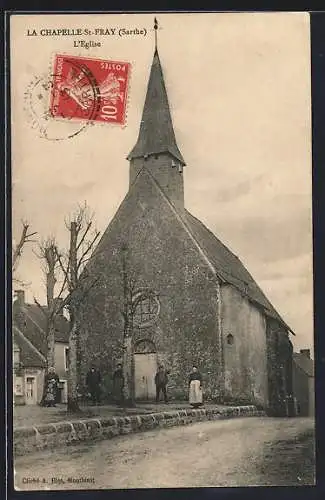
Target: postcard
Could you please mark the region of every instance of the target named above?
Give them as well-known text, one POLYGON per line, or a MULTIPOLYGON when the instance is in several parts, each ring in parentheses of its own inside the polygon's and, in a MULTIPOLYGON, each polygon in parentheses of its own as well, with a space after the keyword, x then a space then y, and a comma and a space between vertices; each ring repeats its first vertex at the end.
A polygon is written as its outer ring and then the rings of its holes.
POLYGON ((13 444, 15 489, 20 491, 247 486, 299 486, 315 484, 313 303, 312 239, 310 22, 308 13, 59 13, 10 15, 10 82, 13 256, 12 339, 13 373, 13 444))

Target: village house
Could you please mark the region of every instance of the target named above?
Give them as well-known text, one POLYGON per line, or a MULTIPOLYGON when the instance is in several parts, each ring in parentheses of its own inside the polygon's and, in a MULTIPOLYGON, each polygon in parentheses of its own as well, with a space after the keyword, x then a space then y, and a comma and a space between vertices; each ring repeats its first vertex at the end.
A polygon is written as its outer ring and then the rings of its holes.
POLYGON ((14 405, 29 404, 35 404, 41 401, 42 396, 44 373, 46 365, 46 359, 21 332, 17 326, 13 325, 13 383, 14 405))
MULTIPOLYGON (((13 378, 14 404, 36 404, 41 401, 46 367, 47 341, 46 338, 46 319, 44 315, 37 304, 29 304, 25 302, 25 295, 23 290, 16 291, 16 299, 13 304, 13 378)), ((55 344, 54 367, 60 379, 59 387, 58 402, 66 403, 67 399, 67 378, 69 354, 69 346, 68 342, 69 334, 69 323, 62 313, 55 318, 55 344)))
POLYGON ((153 399, 155 395, 154 378, 158 364, 162 363, 170 373, 168 391, 172 399, 187 399, 189 374, 194 363, 202 373, 204 382, 204 397, 213 401, 257 404, 275 415, 286 415, 291 412, 288 402, 292 401, 292 346, 289 335, 293 332, 278 313, 239 259, 201 222, 186 210, 184 203, 184 174, 186 170, 185 161, 176 141, 160 58, 155 49, 137 142, 129 155, 129 190, 103 235, 85 271, 97 283, 80 304, 80 344, 82 352, 82 373, 83 379, 91 363, 96 363, 103 375, 110 377, 118 361, 123 358, 123 333, 124 327, 123 306, 125 294, 132 286, 132 359, 128 368, 136 400, 153 399))
POLYGON ((310 356, 310 349, 301 349, 299 353, 293 353, 293 391, 296 407, 296 413, 300 416, 314 416, 315 412, 315 403, 314 362, 310 356))

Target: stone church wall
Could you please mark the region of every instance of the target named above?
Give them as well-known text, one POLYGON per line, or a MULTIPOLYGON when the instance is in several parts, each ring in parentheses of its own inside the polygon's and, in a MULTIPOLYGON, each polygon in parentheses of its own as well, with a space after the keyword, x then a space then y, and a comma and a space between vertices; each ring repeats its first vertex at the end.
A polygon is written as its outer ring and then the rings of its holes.
POLYGON ((145 161, 146 166, 151 172, 153 176, 169 198, 180 211, 184 210, 184 194, 183 173, 179 172, 178 163, 168 154, 161 154, 157 155, 150 155, 146 160, 142 158, 135 159, 130 162, 130 185, 132 184, 142 167, 144 162, 145 161))
POLYGON ((134 328, 134 340, 149 339, 156 345, 159 361, 163 363, 170 372, 169 393, 176 398, 187 397, 188 387, 187 379, 193 364, 197 364, 203 375, 206 398, 217 394, 220 374, 217 312, 218 312, 216 279, 190 238, 166 201, 147 174, 142 173, 114 218, 98 246, 95 257, 88 267, 90 278, 99 280, 80 307, 82 359, 81 368, 83 379, 90 363, 95 362, 100 368, 105 381, 106 393, 110 390, 112 372, 116 363, 122 358, 123 308, 122 245, 125 241, 128 245, 127 260, 128 276, 134 278, 137 288, 149 287, 159 296, 160 313, 155 323, 147 328, 134 328))
POLYGON ((224 346, 225 388, 225 399, 237 401, 249 401, 266 406, 268 399, 268 394, 266 328, 264 316, 260 311, 233 287, 229 285, 222 285, 221 289, 222 301, 222 327, 224 346))
POLYGON ((267 353, 268 373, 269 395, 268 411, 271 415, 280 416, 292 416, 294 412, 293 395, 292 366, 292 357, 293 347, 286 331, 279 322, 271 318, 267 318, 267 353))

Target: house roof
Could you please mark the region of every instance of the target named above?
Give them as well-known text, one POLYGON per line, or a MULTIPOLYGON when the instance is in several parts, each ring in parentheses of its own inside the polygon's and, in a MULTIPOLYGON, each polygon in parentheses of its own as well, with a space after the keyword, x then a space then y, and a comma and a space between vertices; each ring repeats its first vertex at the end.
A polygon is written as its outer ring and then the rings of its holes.
POLYGON ((40 368, 44 368, 46 365, 46 359, 42 354, 25 336, 16 325, 13 325, 13 339, 15 343, 16 343, 20 350, 20 360, 23 366, 27 367, 40 368))
POLYGON ((176 142, 165 84, 161 65, 157 49, 155 49, 147 90, 137 142, 128 157, 129 160, 139 157, 144 157, 154 154, 169 152, 185 166, 185 162, 176 142))
MULTIPOLYGON (((13 309, 13 320, 20 329, 25 337, 45 356, 47 352, 46 327, 46 317, 37 305, 24 303, 23 305, 18 305, 17 301, 15 301, 13 309)), ((55 319, 55 342, 61 342, 68 343, 69 339, 69 323, 63 315, 58 315, 55 319)))
POLYGON ((314 377, 314 361, 304 354, 302 353, 293 353, 293 360, 296 365, 305 373, 310 377, 314 377))
POLYGON ((237 256, 230 251, 204 224, 187 211, 185 211, 185 218, 189 228, 195 238, 203 249, 216 270, 221 279, 237 288, 243 293, 253 302, 261 306, 264 310, 265 314, 277 320, 288 330, 295 334, 284 321, 260 288, 254 279, 237 256))

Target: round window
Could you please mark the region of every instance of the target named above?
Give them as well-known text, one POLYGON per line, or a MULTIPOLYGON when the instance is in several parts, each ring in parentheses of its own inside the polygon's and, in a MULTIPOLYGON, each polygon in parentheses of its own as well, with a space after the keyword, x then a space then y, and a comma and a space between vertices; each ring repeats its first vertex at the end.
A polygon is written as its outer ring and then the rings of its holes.
POLYGON ((135 298, 136 302, 133 318, 134 325, 141 328, 152 325, 157 319, 160 311, 160 304, 158 299, 155 295, 145 293, 135 298))

